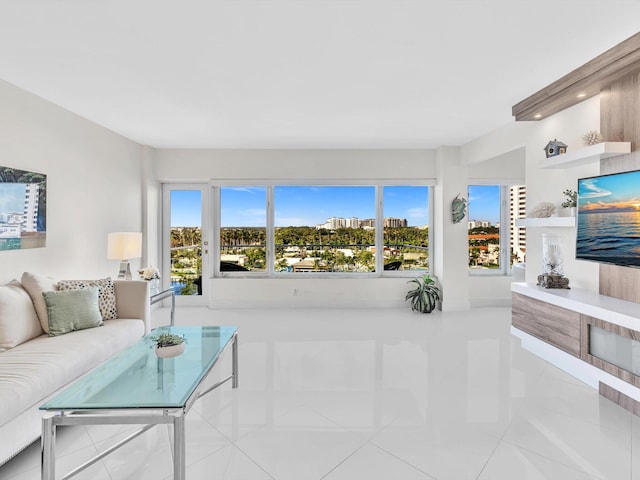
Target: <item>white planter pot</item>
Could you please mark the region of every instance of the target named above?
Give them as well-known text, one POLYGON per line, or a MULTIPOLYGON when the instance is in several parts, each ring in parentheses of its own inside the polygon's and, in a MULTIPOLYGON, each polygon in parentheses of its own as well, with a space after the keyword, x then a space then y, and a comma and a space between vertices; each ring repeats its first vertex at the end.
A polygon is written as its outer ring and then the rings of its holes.
POLYGON ((186 345, 184 342, 182 344, 163 347, 156 347, 155 352, 158 358, 170 358, 175 357, 183 353, 185 349, 186 345))

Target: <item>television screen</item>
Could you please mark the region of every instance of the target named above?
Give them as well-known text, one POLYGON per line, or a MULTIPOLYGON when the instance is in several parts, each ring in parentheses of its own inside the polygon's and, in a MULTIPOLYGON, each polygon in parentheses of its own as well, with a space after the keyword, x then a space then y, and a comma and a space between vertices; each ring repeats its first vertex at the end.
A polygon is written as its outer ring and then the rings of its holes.
POLYGON ((640 267, 640 170, 580 179, 578 179, 577 216, 577 231, 576 258, 580 259, 631 267, 640 267))

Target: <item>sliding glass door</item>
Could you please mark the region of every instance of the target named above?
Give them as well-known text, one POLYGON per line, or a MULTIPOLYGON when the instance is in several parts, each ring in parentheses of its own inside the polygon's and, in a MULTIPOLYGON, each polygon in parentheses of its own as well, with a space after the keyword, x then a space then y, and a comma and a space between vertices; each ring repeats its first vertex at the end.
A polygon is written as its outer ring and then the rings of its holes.
POLYGON ((205 301, 209 276, 208 269, 209 242, 207 237, 209 229, 205 223, 208 216, 205 211, 208 204, 208 186, 198 184, 164 184, 163 189, 163 210, 164 214, 163 229, 163 284, 165 288, 169 286, 176 292, 177 303, 185 305, 205 305, 205 301))

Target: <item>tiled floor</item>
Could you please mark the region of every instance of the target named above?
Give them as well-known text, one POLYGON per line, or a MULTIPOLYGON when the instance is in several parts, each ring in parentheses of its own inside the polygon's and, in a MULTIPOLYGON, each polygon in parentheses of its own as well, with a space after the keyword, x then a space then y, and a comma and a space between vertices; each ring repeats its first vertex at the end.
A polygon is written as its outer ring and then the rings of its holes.
MULTIPOLYGON (((554 479, 563 480, 583 479, 640 480, 640 419, 599 396, 597 392, 527 352, 509 335, 510 309, 478 309, 471 312, 421 315, 405 310, 259 310, 215 311, 194 308, 177 310, 177 324, 223 324, 240 326, 240 389, 232 390, 229 384, 199 400, 187 417, 187 479, 298 480, 554 479)), ((75 478, 94 480, 159 480, 171 478, 171 452, 165 427, 156 427, 75 478)), ((123 427, 66 427, 58 437, 58 472, 66 471, 128 432, 123 427)), ((0 469, 0 479, 24 480, 39 479, 39 448, 36 444, 0 469)), ((153 312, 159 324, 169 313, 165 309, 153 312)), ((229 369, 230 358, 225 358, 220 369, 229 369)))

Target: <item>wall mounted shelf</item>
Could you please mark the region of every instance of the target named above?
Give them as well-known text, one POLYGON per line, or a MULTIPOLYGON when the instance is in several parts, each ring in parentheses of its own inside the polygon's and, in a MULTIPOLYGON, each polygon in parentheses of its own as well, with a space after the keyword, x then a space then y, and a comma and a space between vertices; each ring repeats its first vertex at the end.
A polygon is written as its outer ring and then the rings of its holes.
POLYGON ((574 227, 576 223, 575 221, 575 217, 568 216, 566 217, 558 217, 536 218, 523 218, 515 219, 515 225, 519 227, 574 227))
POLYGON ((551 169, 564 169, 584 165, 607 158, 619 155, 627 154, 631 152, 631 142, 603 142, 598 144, 582 148, 563 154, 548 158, 541 162, 540 168, 551 169))

